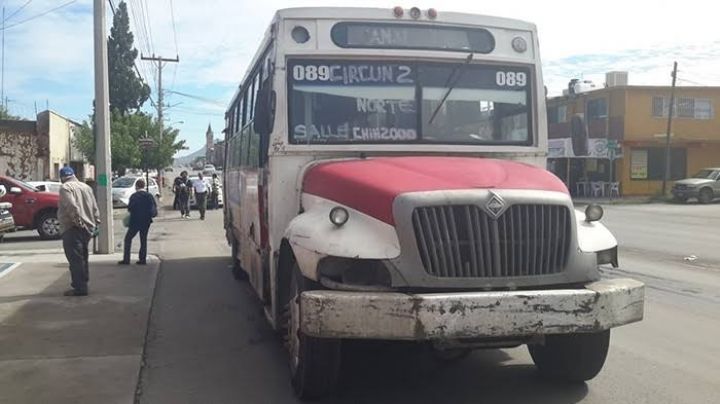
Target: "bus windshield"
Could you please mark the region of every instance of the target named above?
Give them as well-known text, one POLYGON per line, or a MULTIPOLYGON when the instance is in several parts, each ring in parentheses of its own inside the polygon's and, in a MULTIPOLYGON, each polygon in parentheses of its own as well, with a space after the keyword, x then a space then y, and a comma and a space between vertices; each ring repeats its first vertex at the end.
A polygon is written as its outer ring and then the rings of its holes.
POLYGON ((521 145, 532 144, 531 117, 531 69, 525 66, 469 65, 456 64, 341 61, 314 60, 291 60, 289 64, 289 124, 290 142, 294 144, 403 143, 521 145), (454 86, 444 102, 440 105, 450 86, 454 86))

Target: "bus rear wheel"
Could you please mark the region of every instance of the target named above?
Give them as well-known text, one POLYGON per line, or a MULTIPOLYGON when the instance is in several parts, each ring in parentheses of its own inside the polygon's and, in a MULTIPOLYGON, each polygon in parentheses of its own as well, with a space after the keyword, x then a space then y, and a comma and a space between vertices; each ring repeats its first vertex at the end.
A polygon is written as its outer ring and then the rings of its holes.
POLYGON ((300 294, 304 291, 318 289, 320 286, 304 277, 295 263, 293 270, 290 288, 290 298, 285 307, 284 316, 286 331, 286 346, 289 352, 290 366, 293 390, 298 397, 302 399, 320 398, 331 392, 337 383, 340 369, 341 349, 341 343, 339 339, 317 338, 304 335, 300 329, 300 294))
POLYGON ((238 259, 239 247, 237 240, 233 239, 231 246, 232 270, 233 278, 239 281, 244 281, 248 279, 248 275, 243 269, 240 264, 240 260, 238 259))

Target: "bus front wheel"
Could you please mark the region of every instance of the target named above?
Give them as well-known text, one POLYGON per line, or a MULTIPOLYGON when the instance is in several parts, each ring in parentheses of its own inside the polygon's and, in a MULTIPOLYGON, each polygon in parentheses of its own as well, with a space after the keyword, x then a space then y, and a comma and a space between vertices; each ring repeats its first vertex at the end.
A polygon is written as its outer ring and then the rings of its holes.
POLYGON ((340 369, 341 349, 340 339, 320 338, 311 337, 303 334, 300 329, 300 295, 303 291, 321 288, 318 284, 307 279, 301 273, 296 263, 292 273, 290 289, 290 298, 285 307, 284 316, 286 331, 286 343, 290 356, 290 367, 294 392, 301 399, 319 398, 328 394, 336 385, 340 369))

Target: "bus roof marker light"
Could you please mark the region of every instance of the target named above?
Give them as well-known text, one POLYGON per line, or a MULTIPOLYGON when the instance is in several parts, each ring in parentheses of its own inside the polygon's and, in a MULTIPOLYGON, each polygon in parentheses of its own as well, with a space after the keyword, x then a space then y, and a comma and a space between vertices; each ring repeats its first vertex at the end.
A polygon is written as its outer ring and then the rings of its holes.
POLYGON ((398 6, 395 6, 393 10, 393 14, 396 18, 400 18, 402 17, 404 13, 404 9, 402 7, 398 6))
POLYGON ((409 14, 412 19, 419 19, 421 16, 421 10, 417 7, 412 7, 410 10, 409 14))
POLYGON ((293 39, 296 43, 301 44, 305 43, 310 39, 310 35, 308 31, 305 27, 300 26, 296 26, 291 30, 291 35, 293 39))
POLYGON ((437 10, 433 8, 431 8, 427 10, 427 15, 429 19, 436 19, 438 14, 437 10))
POLYGON ((517 36, 512 39, 512 47, 516 52, 520 53, 524 53, 527 49, 527 43, 525 39, 519 36, 517 36))

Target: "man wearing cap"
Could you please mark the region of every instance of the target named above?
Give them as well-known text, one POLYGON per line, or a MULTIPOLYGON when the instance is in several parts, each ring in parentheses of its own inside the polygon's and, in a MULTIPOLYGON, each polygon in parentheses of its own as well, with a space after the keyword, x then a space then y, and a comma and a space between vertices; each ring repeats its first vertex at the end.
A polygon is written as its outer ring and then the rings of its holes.
POLYGON ((99 210, 91 187, 80 181, 76 178, 73 168, 65 166, 60 171, 60 177, 62 184, 59 194, 59 200, 58 219, 60 223, 62 232, 63 248, 69 264, 72 288, 64 293, 65 296, 86 296, 88 292, 89 268, 88 258, 89 254, 88 245, 90 240, 95 233, 97 225, 100 223, 99 210))

